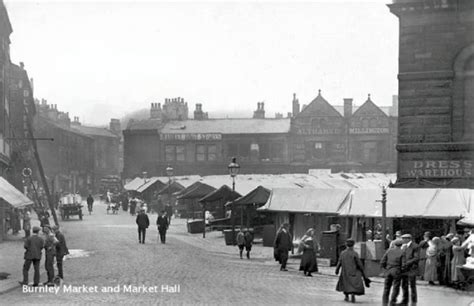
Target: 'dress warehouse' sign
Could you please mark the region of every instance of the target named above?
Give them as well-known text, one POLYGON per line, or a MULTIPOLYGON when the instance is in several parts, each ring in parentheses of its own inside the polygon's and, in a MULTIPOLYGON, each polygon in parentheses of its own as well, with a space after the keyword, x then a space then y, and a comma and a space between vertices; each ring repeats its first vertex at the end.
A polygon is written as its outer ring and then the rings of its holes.
POLYGON ((474 177, 474 161, 470 160, 428 160, 424 161, 405 161, 401 162, 401 174, 405 177, 413 178, 417 177, 424 178, 467 178, 474 177))

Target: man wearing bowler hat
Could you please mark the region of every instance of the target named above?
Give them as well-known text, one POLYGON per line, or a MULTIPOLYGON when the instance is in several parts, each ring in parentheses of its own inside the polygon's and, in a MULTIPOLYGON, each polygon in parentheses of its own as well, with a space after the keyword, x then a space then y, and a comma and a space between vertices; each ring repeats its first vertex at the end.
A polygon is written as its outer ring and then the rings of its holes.
POLYGON ((413 243, 411 233, 402 235, 403 244, 402 248, 403 254, 405 258, 405 268, 402 274, 401 284, 402 288, 403 294, 402 304, 408 304, 409 296, 409 286, 411 293, 411 301, 413 305, 417 303, 417 299, 416 278, 418 270, 419 254, 419 247, 414 241, 413 243))
POLYGON ((40 264, 42 253, 45 243, 43 239, 37 235, 41 229, 37 226, 34 226, 32 230, 33 231, 33 235, 27 238, 24 243, 25 252, 24 257, 25 260, 23 268, 23 281, 19 283, 23 285, 28 285, 28 276, 31 265, 33 262, 34 272, 34 279, 33 286, 38 286, 40 278, 40 264))

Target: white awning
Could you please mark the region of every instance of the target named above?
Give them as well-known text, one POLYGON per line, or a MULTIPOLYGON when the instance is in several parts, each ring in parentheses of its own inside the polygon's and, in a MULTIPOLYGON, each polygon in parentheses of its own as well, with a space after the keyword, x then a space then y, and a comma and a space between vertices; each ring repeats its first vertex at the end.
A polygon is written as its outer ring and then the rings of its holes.
POLYGON ((16 208, 20 208, 24 207, 28 205, 32 205, 33 203, 32 201, 17 189, 6 180, 2 177, 0 177, 0 198, 1 198, 5 201, 11 205, 16 208))

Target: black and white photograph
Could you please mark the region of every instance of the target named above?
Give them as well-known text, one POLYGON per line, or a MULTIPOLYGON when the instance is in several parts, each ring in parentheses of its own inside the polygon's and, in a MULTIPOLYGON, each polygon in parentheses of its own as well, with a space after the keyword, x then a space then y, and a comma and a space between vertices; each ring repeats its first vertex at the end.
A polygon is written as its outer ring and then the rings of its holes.
POLYGON ((392 305, 474 305, 474 0, 0 0, 0 305, 392 305))

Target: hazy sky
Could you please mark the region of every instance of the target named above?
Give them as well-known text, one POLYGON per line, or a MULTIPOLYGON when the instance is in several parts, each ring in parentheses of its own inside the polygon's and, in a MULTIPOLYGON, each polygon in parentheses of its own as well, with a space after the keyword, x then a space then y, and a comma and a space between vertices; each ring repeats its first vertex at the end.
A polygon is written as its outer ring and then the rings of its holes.
POLYGON ((385 5, 391 0, 351 1, 310 1, 297 3, 281 1, 210 1, 206 2, 162 1, 87 1, 5 0, 14 31, 11 37, 11 60, 16 63, 24 61, 30 76, 35 79, 35 97, 45 99, 89 124, 106 124, 111 117, 122 117, 126 112, 149 107, 151 102, 162 102, 169 97, 184 97, 192 113, 195 103, 203 103, 203 111, 243 109, 254 110, 257 102, 264 101, 268 117, 273 117, 275 112, 290 113, 293 92, 297 93, 301 104, 307 104, 316 96, 319 88, 330 103, 341 105, 343 98, 354 98, 354 102, 359 105, 365 101, 369 92, 377 105, 391 105, 392 95, 397 93, 398 21, 385 5))

